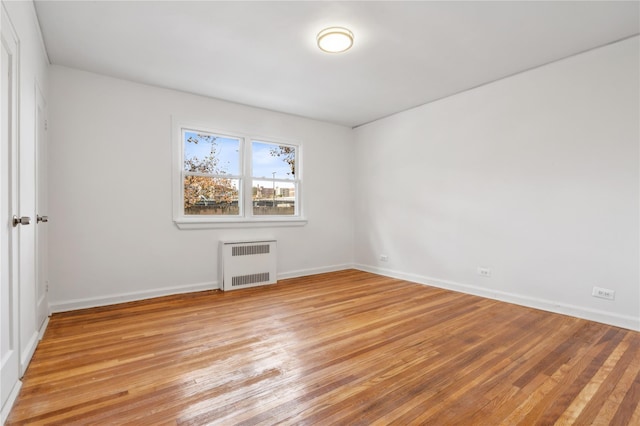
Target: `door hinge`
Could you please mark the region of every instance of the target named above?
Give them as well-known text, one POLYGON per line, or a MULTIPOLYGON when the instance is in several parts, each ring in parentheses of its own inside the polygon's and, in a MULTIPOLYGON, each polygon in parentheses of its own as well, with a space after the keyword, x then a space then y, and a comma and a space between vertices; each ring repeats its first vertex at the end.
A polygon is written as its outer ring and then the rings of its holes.
POLYGON ((48 130, 48 120, 45 119, 44 122, 44 127, 45 131, 48 130))

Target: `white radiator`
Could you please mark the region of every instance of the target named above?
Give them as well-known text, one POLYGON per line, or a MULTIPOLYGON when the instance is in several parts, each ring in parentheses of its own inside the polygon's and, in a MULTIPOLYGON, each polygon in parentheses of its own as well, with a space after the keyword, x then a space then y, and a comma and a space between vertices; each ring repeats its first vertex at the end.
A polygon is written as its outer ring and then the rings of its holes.
POLYGON ((275 240, 265 240, 263 241, 220 241, 219 246, 220 257, 219 262, 219 278, 220 288, 225 291, 276 283, 277 245, 275 240))

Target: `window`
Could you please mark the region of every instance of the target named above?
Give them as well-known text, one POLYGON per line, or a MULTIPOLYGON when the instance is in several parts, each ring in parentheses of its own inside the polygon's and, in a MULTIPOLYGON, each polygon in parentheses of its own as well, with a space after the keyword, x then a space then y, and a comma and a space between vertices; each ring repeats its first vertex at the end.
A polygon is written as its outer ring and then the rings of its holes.
POLYGON ((174 220, 180 228, 240 226, 289 225, 302 225, 306 223, 301 214, 300 145, 279 142, 269 138, 258 138, 247 135, 213 131, 202 126, 174 125, 174 153, 177 158, 174 162, 174 220))
POLYGON ((183 184, 184 215, 240 215, 239 195, 242 182, 240 168, 240 151, 241 139, 184 129, 182 131, 184 147, 183 156, 184 173, 183 184))
POLYGON ((252 193, 253 215, 285 215, 289 216, 296 215, 296 198, 297 188, 295 176, 296 158, 297 150, 295 146, 277 144, 260 141, 252 141, 252 193))

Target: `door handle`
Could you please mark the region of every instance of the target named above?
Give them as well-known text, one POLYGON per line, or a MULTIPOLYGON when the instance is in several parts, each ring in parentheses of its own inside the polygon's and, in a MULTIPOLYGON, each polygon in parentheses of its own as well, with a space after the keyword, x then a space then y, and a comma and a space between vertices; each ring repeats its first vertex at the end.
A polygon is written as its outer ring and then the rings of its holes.
POLYGON ((46 223, 48 222, 48 216, 43 216, 37 215, 36 217, 37 223, 43 222, 46 223))
POLYGON ((18 225, 26 225, 30 224, 31 218, 26 216, 20 217, 18 217, 14 215, 13 218, 13 227, 15 227, 18 225))

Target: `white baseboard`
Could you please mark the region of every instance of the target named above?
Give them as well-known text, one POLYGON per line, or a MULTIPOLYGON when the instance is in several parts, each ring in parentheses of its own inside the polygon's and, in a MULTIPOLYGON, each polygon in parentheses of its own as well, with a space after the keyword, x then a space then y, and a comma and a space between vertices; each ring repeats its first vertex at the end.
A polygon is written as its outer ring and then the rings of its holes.
POLYGON ((39 331, 38 336, 38 340, 42 340, 42 339, 47 328, 50 320, 50 314, 51 316, 50 310, 42 325, 39 331))
POLYGON ((444 280, 382 268, 359 264, 354 264, 355 269, 435 287, 488 298, 555 313, 567 315, 602 323, 636 331, 640 331, 640 317, 636 317, 620 315, 610 312, 592 309, 523 295, 487 289, 481 287, 444 280))
POLYGON ((50 303, 51 311, 55 313, 102 306, 141 300, 170 295, 210 290, 219 289, 218 281, 196 284, 171 287, 124 293, 99 297, 80 299, 76 299, 68 301, 50 303))
POLYGON ((8 397, 5 403, 2 407, 0 414, 0 424, 4 425, 19 394, 20 390, 22 386, 22 383, 19 379, 15 384, 8 397))
POLYGON ((353 269, 353 264, 338 264, 340 265, 335 265, 324 267, 304 269, 280 273, 278 275, 278 279, 284 279, 293 278, 324 273, 333 272, 349 269, 353 269))
MULTIPOLYGON (((38 331, 34 332, 25 347, 22 354, 20 362, 20 378, 24 375, 33 356, 40 340, 41 340, 48 325, 49 321, 49 317, 47 317, 38 331)), ((11 392, 10 396, 2 410, 0 423, 2 426, 8 417, 22 386, 22 382, 18 380, 11 392)))
POLYGON ((26 345, 21 352, 20 369, 20 378, 24 375, 26 371, 30 361, 36 349, 39 342, 39 331, 34 331, 26 345))
POLYGON ((31 360, 40 341, 43 337, 47 327, 49 323, 49 316, 47 316, 39 330, 33 333, 24 351, 21 359, 20 372, 20 378, 25 374, 31 360))
MULTIPOLYGON (((50 310, 54 313, 103 306, 140 300, 170 295, 202 291, 220 289, 218 281, 204 283, 148 290, 137 292, 122 293, 100 297, 77 299, 67 301, 55 302, 50 303, 50 310)), ((353 264, 341 264, 330 266, 297 270, 280 273, 278 275, 278 279, 284 279, 317 274, 331 272, 353 268, 353 264)))
MULTIPOLYGON (((590 320, 633 330, 640 331, 640 318, 620 315, 613 313, 512 293, 497 291, 475 286, 382 268, 359 264, 339 264, 323 267, 303 269, 284 272, 278 274, 278 279, 285 279, 337 271, 353 268, 381 275, 460 292, 516 304, 528 307, 590 320)), ((212 282, 135 292, 99 297, 51 303, 51 312, 60 312, 95 307, 140 300, 169 295, 219 289, 218 281, 212 282)))

